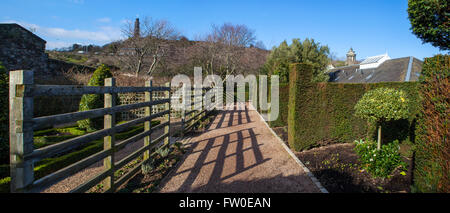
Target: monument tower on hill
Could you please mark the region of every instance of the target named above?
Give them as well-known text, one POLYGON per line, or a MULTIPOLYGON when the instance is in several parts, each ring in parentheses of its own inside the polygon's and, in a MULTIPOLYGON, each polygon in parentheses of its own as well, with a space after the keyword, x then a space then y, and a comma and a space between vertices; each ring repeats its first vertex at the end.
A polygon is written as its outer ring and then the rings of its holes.
POLYGON ((134 31, 134 37, 138 38, 139 36, 140 38, 140 25, 139 18, 136 18, 135 22, 134 31))

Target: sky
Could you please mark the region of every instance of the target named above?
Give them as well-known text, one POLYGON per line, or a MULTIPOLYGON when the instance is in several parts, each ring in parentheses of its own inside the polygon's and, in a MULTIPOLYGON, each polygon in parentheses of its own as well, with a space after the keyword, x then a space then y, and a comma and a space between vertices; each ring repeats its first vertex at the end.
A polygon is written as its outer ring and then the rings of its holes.
POLYGON ((127 20, 133 20, 137 17, 149 17, 167 20, 183 35, 192 40, 208 33, 213 24, 218 25, 225 23, 244 24, 255 31, 257 39, 263 42, 268 49, 278 45, 285 40, 289 43, 295 38, 312 38, 323 45, 328 45, 331 53, 342 60, 351 46, 357 54, 357 60, 361 60, 367 57, 387 53, 392 58, 412 56, 421 59, 440 53, 438 48, 425 44, 411 32, 407 11, 407 0, 254 0, 96 0, 0 0, 2 11, 0 15, 0 23, 17 23, 32 31, 47 41, 47 49, 67 47, 75 43, 101 45, 124 38, 121 31, 127 20))

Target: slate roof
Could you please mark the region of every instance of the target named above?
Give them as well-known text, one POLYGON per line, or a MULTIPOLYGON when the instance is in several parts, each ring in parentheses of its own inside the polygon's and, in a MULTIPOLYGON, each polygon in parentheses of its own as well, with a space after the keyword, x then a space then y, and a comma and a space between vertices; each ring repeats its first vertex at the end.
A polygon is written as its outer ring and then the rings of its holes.
POLYGON ((330 77, 330 82, 345 83, 366 83, 389 82, 413 81, 417 81, 421 71, 423 62, 413 57, 405 57, 403 58, 391 59, 384 62, 378 67, 374 69, 367 69, 361 70, 359 64, 355 65, 347 66, 343 67, 339 67, 332 69, 328 72, 330 77))

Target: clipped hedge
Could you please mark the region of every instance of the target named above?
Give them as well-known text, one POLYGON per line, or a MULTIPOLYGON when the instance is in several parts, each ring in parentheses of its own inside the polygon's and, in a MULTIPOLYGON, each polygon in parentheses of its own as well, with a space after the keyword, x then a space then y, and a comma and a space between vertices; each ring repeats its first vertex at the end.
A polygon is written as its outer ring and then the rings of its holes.
POLYGON ((9 99, 9 77, 7 72, 4 66, 0 63, 0 164, 5 164, 9 163, 9 99))
POLYGON ((419 192, 450 192, 450 144, 449 140, 450 132, 449 122, 450 106, 450 59, 449 55, 438 55, 432 58, 427 58, 424 63, 420 80, 420 93, 423 98, 421 111, 417 122, 416 139, 416 148, 414 176, 414 185, 413 190, 419 192))
MULTIPOLYGON (((85 111, 104 107, 104 96, 97 94, 87 94, 82 96, 79 107, 79 111, 85 111)), ((112 74, 109 67, 103 64, 98 67, 89 81, 88 86, 104 86, 105 78, 111 78, 112 74)), ((77 122, 80 128, 90 131, 98 130, 103 128, 103 117, 99 117, 97 118, 81 120, 77 122)))
POLYGON ((272 127, 282 127, 287 126, 288 115, 288 111, 289 95, 289 84, 280 84, 279 87, 279 114, 277 120, 269 122, 269 125, 272 127))
MULTIPOLYGON (((327 144, 345 142, 352 142, 356 139, 369 137, 375 140, 375 125, 355 116, 355 106, 362 96, 368 91, 376 88, 385 87, 401 89, 405 91, 410 102, 411 116, 407 119, 387 123, 382 126, 383 130, 383 141, 388 142, 397 139, 400 141, 414 141, 414 126, 416 114, 418 113, 419 107, 418 82, 389 82, 365 84, 315 83, 311 82, 310 66, 306 64, 291 64, 289 94, 279 92, 281 96, 289 95, 288 122, 289 145, 296 151, 300 151, 327 144)), ((280 119, 280 125, 282 125, 283 119, 280 119)))

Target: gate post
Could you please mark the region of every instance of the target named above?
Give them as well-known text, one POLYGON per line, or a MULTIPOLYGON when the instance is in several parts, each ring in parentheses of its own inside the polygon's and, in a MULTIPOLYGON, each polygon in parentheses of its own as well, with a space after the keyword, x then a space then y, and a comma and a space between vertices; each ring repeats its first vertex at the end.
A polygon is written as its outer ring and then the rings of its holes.
MULTIPOLYGON (((106 191, 113 192, 114 190, 114 175, 115 171, 114 164, 115 140, 115 134, 114 134, 104 137, 104 150, 112 149, 112 154, 104 159, 104 169, 112 171, 110 176, 105 179, 105 183, 104 188, 106 191)), ((110 108, 115 106, 116 102, 116 94, 112 93, 104 93, 104 108, 110 108)), ((111 113, 113 114, 108 114, 104 115, 104 129, 109 129, 114 127, 116 123, 116 113, 111 113)), ((110 87, 115 87, 115 78, 106 78, 105 81, 105 86, 110 87)))
POLYGON ((34 85, 34 76, 33 71, 25 70, 9 71, 9 103, 10 147, 10 171, 11 179, 10 188, 11 192, 27 192, 34 180, 33 163, 31 160, 25 160, 25 156, 33 152, 33 130, 32 126, 33 108, 33 97, 26 93, 26 88, 34 85))

